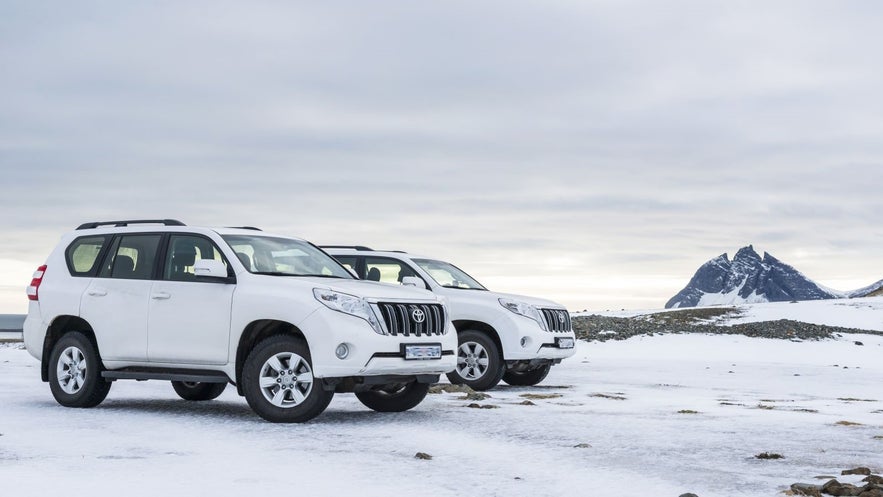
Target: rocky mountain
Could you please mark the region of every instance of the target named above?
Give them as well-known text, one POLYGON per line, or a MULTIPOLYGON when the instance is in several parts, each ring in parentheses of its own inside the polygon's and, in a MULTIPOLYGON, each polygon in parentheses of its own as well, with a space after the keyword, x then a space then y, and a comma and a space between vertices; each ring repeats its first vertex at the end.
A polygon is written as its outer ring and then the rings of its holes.
POLYGON ((740 249, 731 261, 725 253, 703 264, 695 274, 686 287, 668 301, 665 308, 675 308, 746 303, 800 300, 812 300, 868 296, 883 291, 883 280, 864 288, 850 292, 841 292, 823 287, 812 281, 794 268, 765 252, 762 258, 750 245, 740 249))

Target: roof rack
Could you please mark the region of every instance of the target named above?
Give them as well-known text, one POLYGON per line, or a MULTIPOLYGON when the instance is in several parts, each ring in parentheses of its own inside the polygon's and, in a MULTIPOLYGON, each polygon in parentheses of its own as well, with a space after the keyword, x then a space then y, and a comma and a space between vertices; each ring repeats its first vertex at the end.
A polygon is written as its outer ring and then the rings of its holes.
POLYGON ((353 249, 359 251, 372 251, 374 250, 366 246, 352 245, 320 245, 320 248, 327 249, 325 248, 338 249, 353 249))
POLYGON ((228 229, 240 229, 258 231, 262 231, 260 228, 251 226, 229 226, 228 229))
POLYGON ((180 221, 172 219, 162 219, 160 220, 125 220, 113 221, 91 222, 82 224, 75 229, 77 230, 94 229, 101 226, 125 227, 131 224, 162 224, 168 226, 185 226, 185 224, 180 221))

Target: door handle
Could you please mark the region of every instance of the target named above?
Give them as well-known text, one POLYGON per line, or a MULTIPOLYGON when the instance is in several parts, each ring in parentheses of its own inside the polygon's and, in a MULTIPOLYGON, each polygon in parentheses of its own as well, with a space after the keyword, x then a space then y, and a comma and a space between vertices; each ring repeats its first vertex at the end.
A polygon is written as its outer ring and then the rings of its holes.
POLYGON ((107 295, 107 291, 102 289, 95 289, 88 291, 88 295, 98 297, 106 296, 107 295))
POLYGON ((155 300, 165 300, 170 298, 171 296, 169 293, 165 292, 157 292, 152 295, 151 298, 155 300))

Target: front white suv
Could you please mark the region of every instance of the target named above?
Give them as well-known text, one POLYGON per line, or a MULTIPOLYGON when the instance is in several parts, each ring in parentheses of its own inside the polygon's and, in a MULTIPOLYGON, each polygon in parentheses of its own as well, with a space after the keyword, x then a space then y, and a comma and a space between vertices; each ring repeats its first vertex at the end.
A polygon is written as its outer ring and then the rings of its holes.
POLYGON ((272 422, 304 422, 323 412, 335 392, 354 392, 363 404, 377 411, 404 411, 419 404, 439 375, 455 369, 457 339, 442 299, 427 291, 356 280, 343 266, 307 241, 265 233, 253 228, 203 228, 186 226, 174 219, 86 223, 64 237, 28 286, 29 312, 23 328, 27 350, 42 362, 41 373, 59 404, 72 407, 93 407, 104 400, 114 379, 158 379, 171 381, 176 392, 186 400, 210 400, 220 395, 228 383, 234 384, 255 412, 272 422))
POLYGON ((495 387, 501 379, 511 385, 536 385, 545 378, 553 365, 574 354, 575 339, 569 314, 563 306, 551 301, 531 297, 491 292, 466 273, 450 263, 397 251, 376 251, 360 246, 325 246, 325 250, 354 272, 364 279, 396 284, 412 285, 427 289, 446 298, 451 317, 459 338, 457 368, 447 376, 452 383, 463 383, 476 390, 485 390, 495 387))

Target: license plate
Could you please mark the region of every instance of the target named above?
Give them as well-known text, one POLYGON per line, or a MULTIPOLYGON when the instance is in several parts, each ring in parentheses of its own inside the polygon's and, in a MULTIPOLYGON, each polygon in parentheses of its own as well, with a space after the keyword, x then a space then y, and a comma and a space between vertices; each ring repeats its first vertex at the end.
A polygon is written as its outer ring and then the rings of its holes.
POLYGON ((569 349, 574 347, 574 340, 575 339, 567 337, 569 338, 557 338, 557 344, 558 348, 565 349, 569 349))
POLYGON ((407 345, 407 344, 403 346, 404 350, 404 360, 423 360, 440 359, 442 356, 442 349, 441 344, 423 344, 407 345))

